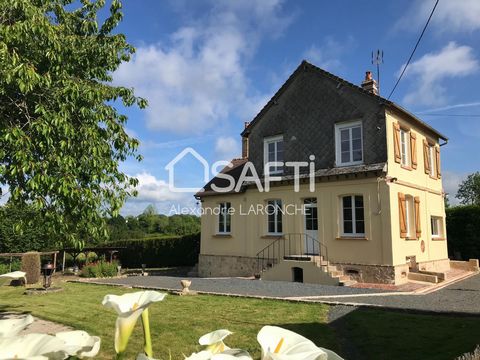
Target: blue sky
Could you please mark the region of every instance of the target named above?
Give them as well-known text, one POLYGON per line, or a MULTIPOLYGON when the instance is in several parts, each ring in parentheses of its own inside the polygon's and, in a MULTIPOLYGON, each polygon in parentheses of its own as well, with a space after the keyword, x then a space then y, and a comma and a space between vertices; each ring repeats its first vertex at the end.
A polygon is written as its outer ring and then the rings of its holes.
MULTIPOLYGON (((381 67, 381 94, 389 94, 434 4, 434 0, 408 1, 303 1, 261 0, 215 1, 211 0, 169 1, 124 1, 124 20, 118 28, 138 50, 131 62, 123 65, 114 75, 116 83, 136 88, 137 95, 147 98, 151 106, 146 110, 124 110, 129 117, 128 131, 141 141, 140 151, 145 159, 140 163, 130 160, 121 165, 124 171, 140 179, 139 198, 128 200, 123 210, 123 214, 138 214, 150 203, 154 203, 159 211, 169 214, 172 204, 195 205, 191 194, 169 192, 167 184, 168 175, 164 167, 185 147, 191 146, 210 162, 240 156, 240 135, 244 121, 251 120, 303 59, 357 84, 361 83, 366 70, 375 70, 371 62, 371 50, 384 50, 384 63, 381 67)), ((459 182, 468 174, 480 170, 480 91, 480 0, 440 0, 432 21, 406 73, 391 99, 413 112, 451 139, 442 150, 442 159, 444 187, 452 199, 459 182), (428 116, 423 113, 436 113, 442 116, 428 116), (445 116, 449 114, 478 116, 445 116)), ((176 168, 176 180, 181 179, 184 185, 201 187, 203 180, 200 165, 189 159, 176 168)))

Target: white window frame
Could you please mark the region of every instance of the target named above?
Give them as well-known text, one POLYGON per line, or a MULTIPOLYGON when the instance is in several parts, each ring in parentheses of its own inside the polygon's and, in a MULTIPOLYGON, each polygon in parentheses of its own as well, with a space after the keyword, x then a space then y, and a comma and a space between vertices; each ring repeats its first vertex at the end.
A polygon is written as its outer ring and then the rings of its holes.
POLYGON ((336 166, 348 166, 352 165, 363 164, 364 160, 363 143, 363 128, 361 119, 356 121, 335 124, 335 137, 336 159, 336 166), (349 129, 350 140, 350 161, 346 162, 342 162, 341 153, 341 130, 345 129, 349 129), (351 129, 356 127, 360 127, 360 134, 362 159, 358 161, 353 161, 352 131, 351 129))
POLYGON ((430 164, 430 171, 429 175, 432 177, 435 177, 436 175, 436 155, 435 150, 436 152, 435 145, 428 143, 428 153, 430 164))
POLYGON ((431 215, 430 220, 431 231, 431 235, 432 239, 438 239, 443 238, 443 217, 439 216, 431 215), (438 233, 434 234, 434 222, 437 232, 438 233))
POLYGON ((341 208, 340 214, 341 214, 340 218, 341 222, 341 237, 365 237, 366 222, 365 215, 365 196, 362 194, 353 194, 349 195, 340 195, 340 210, 341 208), (352 233, 346 233, 344 230, 345 225, 344 224, 344 216, 343 199, 350 196, 352 204, 352 233), (363 216, 364 228, 364 232, 360 233, 356 231, 356 216, 355 209, 356 211, 355 202, 355 197, 360 195, 363 199, 363 210, 364 218, 363 216))
POLYGON ((275 235, 275 236, 284 234, 283 233, 283 216, 282 211, 283 210, 278 210, 278 204, 280 207, 280 209, 282 209, 282 200, 280 199, 271 199, 267 200, 267 207, 266 211, 267 217, 267 234, 270 235, 275 235), (273 201, 273 206, 275 206, 275 212, 273 213, 274 219, 274 232, 270 232, 269 225, 269 217, 272 215, 271 212, 270 206, 273 201), (282 229, 282 231, 278 231, 279 225, 280 222, 282 229))
POLYGON ((231 230, 232 226, 230 208, 231 210, 231 203, 229 202, 223 202, 219 203, 219 213, 217 219, 217 234, 231 234, 231 230), (227 231, 227 220, 229 217, 230 230, 227 231), (221 222, 221 217, 223 220, 223 229, 220 228, 221 222), (222 211, 222 207, 226 209, 226 211, 222 211))
MULTIPOLYGON (((284 146, 283 153, 285 153, 285 146, 284 139, 283 135, 279 135, 275 136, 264 138, 264 174, 267 174, 267 169, 266 164, 270 162, 268 157, 269 153, 268 148, 269 144, 273 143, 277 144, 275 146, 275 158, 274 162, 278 162, 278 154, 277 147, 279 142, 283 142, 284 146)), ((276 168, 272 166, 269 170, 269 174, 271 175, 276 174, 283 174, 283 166, 279 166, 275 169, 276 168)))
POLYGON ((411 166, 410 141, 410 131, 402 128, 400 128, 400 145, 401 165, 404 166, 411 166))
POLYGON ((414 238, 416 234, 416 224, 415 205, 415 201, 413 196, 411 195, 405 195, 405 213, 406 219, 405 219, 407 234, 406 233, 406 238, 414 238))

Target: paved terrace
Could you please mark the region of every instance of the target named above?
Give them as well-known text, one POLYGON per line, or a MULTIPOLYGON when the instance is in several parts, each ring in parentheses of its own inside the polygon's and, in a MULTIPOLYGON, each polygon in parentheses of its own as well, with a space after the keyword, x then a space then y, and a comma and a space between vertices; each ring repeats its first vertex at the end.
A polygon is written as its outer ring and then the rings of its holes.
MULTIPOLYGON (((333 286, 276 281, 254 280, 238 278, 192 278, 192 284, 190 289, 198 292, 253 297, 278 298, 288 300, 295 300, 313 302, 321 302, 335 304, 344 304, 358 306, 372 306, 419 311, 476 314, 480 314, 480 273, 466 279, 451 284, 434 292, 428 294, 360 288, 333 286)), ((180 277, 159 276, 133 277, 110 279, 97 279, 91 282, 102 284, 106 284, 174 291, 181 290, 180 277)))

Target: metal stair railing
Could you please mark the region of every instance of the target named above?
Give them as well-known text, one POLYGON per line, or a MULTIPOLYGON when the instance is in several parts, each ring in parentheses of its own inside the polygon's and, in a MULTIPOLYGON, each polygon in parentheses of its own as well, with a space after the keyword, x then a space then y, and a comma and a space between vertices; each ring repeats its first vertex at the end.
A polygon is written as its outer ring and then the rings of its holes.
POLYGON ((257 260, 257 274, 261 274, 261 272, 278 264, 281 260, 291 256, 296 255, 295 259, 301 259, 304 255, 306 261, 313 261, 311 256, 323 257, 323 260, 328 261, 328 249, 324 244, 306 233, 289 233, 280 235, 268 245, 256 254, 257 260))

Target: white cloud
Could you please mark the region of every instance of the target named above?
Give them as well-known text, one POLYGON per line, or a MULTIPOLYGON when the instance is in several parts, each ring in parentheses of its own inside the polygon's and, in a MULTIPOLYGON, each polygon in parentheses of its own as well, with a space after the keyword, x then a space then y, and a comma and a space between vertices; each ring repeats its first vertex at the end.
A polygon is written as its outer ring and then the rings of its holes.
POLYGON ((353 37, 349 37, 344 43, 340 42, 329 36, 324 39, 323 43, 319 45, 315 44, 312 45, 304 52, 303 57, 308 61, 321 68, 331 72, 338 72, 342 67, 342 63, 340 59, 347 51, 352 49, 355 44, 353 37))
MULTIPOLYGON (((432 18, 431 23, 437 32, 472 32, 480 29, 480 1, 476 0, 447 0, 445 1, 440 1, 432 18)), ((397 30, 403 30, 418 31, 425 22, 429 15, 433 7, 435 1, 416 0, 410 7, 396 25, 397 30)))
MULTIPOLYGON (((411 90, 404 98, 404 102, 408 104, 438 106, 446 103, 448 96, 447 91, 455 87, 454 79, 460 77, 466 76, 476 72, 479 68, 479 64, 473 53, 473 49, 468 46, 457 45, 455 42, 451 42, 438 52, 434 52, 428 53, 415 62, 411 63, 406 72, 405 77, 411 80, 413 85, 411 90), (450 79, 450 83, 447 88, 444 83, 445 79, 450 79)), ((401 66, 400 72, 404 65, 401 66)))
POLYGON ((231 137, 220 137, 216 139, 215 147, 215 151, 221 160, 229 161, 234 158, 238 158, 241 154, 239 153, 241 152, 240 148, 239 143, 235 138, 231 137))
POLYGON ((161 214, 173 215, 171 214, 172 207, 178 208, 189 207, 187 208, 196 207, 196 201, 193 196, 193 193, 183 193, 171 192, 166 181, 159 179, 147 172, 142 172, 134 176, 140 181, 136 188, 138 192, 138 196, 127 200, 121 211, 123 215, 137 215, 143 212, 143 211, 149 204, 153 204, 161 214))
POLYGON ((201 133, 216 126, 218 122, 233 114, 245 118, 250 118, 259 110, 263 95, 253 93, 249 87, 250 82, 246 73, 246 65, 264 37, 278 37, 291 21, 291 17, 282 15, 282 0, 257 1, 250 0, 246 1, 212 2, 212 8, 190 25, 179 28, 175 33, 171 34, 168 42, 139 47, 131 62, 122 64, 114 76, 116 83, 135 88, 138 95, 149 99, 149 106, 146 111, 148 128, 156 130, 167 130, 178 133, 201 133))

